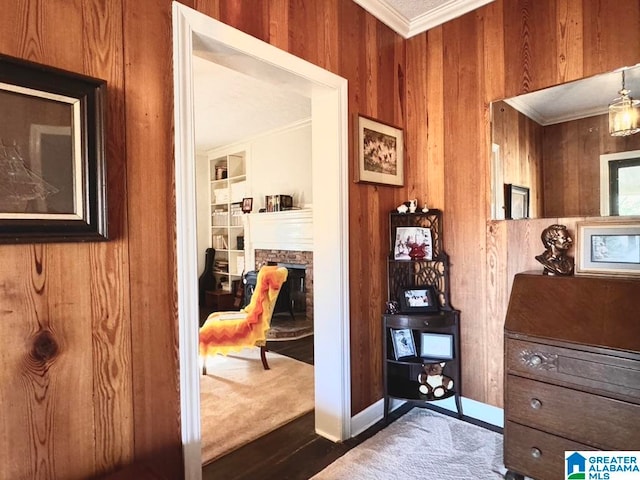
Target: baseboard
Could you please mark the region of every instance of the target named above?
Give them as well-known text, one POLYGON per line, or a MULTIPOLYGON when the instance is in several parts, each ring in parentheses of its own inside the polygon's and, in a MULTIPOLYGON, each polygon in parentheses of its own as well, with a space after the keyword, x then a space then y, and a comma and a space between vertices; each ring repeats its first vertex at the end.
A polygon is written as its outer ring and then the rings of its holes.
MULTIPOLYGON (((504 412, 502 408, 497 407, 467 398, 461 396, 461 400, 464 416, 493 426, 502 429, 504 425, 504 412)), ((384 399, 380 400, 368 407, 351 418, 351 435, 354 437, 368 429, 379 421, 383 419, 384 415, 384 399)), ((454 398, 450 398, 433 402, 434 407, 453 413, 457 413, 454 398)), ((390 407, 391 412, 404 405, 404 401, 392 399, 390 407)))

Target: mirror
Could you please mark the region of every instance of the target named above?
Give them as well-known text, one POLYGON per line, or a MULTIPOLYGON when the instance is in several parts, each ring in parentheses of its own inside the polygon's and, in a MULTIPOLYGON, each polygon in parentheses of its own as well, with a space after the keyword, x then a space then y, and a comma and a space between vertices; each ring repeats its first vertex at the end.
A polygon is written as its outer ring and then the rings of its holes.
MULTIPOLYGON (((505 212, 527 212, 526 218, 618 215, 640 215, 640 133, 627 136, 610 136, 608 122, 608 106, 618 95, 622 87, 622 69, 491 103, 492 148, 491 155, 491 219, 520 218, 516 216, 505 216, 505 212), (526 189, 529 204, 527 209, 510 207, 523 201, 512 193, 526 189)), ((640 65, 625 69, 625 86, 632 98, 640 98, 640 65)))

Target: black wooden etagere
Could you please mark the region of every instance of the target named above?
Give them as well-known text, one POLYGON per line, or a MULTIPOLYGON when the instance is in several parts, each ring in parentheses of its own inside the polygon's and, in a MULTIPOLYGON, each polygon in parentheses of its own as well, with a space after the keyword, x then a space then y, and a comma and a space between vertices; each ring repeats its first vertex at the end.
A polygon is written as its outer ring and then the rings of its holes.
POLYGON ((427 212, 405 213, 391 212, 389 218, 389 235, 390 253, 388 261, 388 300, 399 303, 402 290, 411 287, 430 286, 435 289, 438 306, 436 311, 413 313, 408 311, 383 314, 384 340, 384 416, 388 417, 390 402, 393 398, 411 402, 418 406, 426 406, 430 402, 454 397, 458 416, 462 418, 462 411, 460 395, 461 380, 460 367, 459 326, 460 312, 452 307, 450 299, 449 271, 449 259, 443 247, 442 234, 442 214, 440 210, 432 209, 427 212), (398 227, 420 227, 429 229, 431 234, 431 255, 421 258, 396 259, 395 248, 398 227), (431 394, 424 394, 419 391, 420 383, 417 378, 428 364, 446 362, 443 373, 453 380, 453 389, 437 399, 431 394), (453 338, 453 357, 445 360, 424 355, 421 349, 422 333, 439 334, 453 338), (416 355, 400 358, 395 356, 392 333, 398 330, 410 330, 416 351, 416 355))

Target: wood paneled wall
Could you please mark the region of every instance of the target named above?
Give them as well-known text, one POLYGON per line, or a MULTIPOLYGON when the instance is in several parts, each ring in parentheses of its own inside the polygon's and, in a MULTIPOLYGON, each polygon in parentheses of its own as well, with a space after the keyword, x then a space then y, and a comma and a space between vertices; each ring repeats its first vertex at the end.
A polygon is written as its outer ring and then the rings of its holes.
POLYGON ((607 114, 544 127, 544 154, 545 216, 549 217, 560 216, 598 216, 600 212, 600 155, 640 149, 640 136, 614 137, 608 134, 608 116, 607 114))
MULTIPOLYGON (((0 246, 0 355, 2 359, 0 402, 4 410, 0 424, 0 477, 9 479, 97 477, 128 463, 150 461, 158 478, 181 478, 175 270, 176 266, 174 209, 171 0, 0 0, 0 52, 107 79, 109 86, 107 137, 110 242, 103 243, 0 246)), ((501 0, 406 41, 349 0, 192 0, 183 3, 342 76, 349 80, 349 113, 353 117, 360 113, 406 129, 406 186, 401 188, 352 183, 350 189, 352 415, 382 398, 380 317, 386 296, 387 213, 400 202, 413 197, 445 211, 444 243, 452 261, 452 302, 462 313, 463 395, 499 406, 502 401, 502 325, 510 280, 515 271, 531 261, 546 221, 488 223, 489 101, 638 62, 640 47, 640 4, 610 0, 501 0)))
MULTIPOLYGON (((496 177, 503 179, 500 183, 517 185, 529 188, 530 202, 529 217, 534 218, 542 216, 543 208, 543 127, 516 110, 505 102, 501 101, 492 104, 491 108, 492 122, 492 143, 499 145, 499 166, 500 172, 496 172, 496 177)), ((502 203, 496 207, 502 209, 506 203, 502 203)), ((505 219, 504 215, 495 218, 505 219)), ((495 175, 491 171, 489 175, 495 175)))

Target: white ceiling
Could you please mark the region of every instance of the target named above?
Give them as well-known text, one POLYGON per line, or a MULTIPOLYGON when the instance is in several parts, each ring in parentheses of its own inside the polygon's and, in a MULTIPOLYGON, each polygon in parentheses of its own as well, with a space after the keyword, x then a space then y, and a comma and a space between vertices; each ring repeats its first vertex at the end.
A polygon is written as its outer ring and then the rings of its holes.
MULTIPOLYGON (((504 101, 538 123, 544 126, 606 113, 609 103, 617 97, 622 85, 622 68, 613 72, 590 77, 561 85, 521 95, 504 101)), ((631 96, 637 99, 640 95, 640 66, 636 66, 629 68, 625 68, 625 87, 631 91, 631 96)))
POLYGON ((358 4, 403 37, 408 38, 428 30, 494 1, 495 0, 353 0, 358 4))

